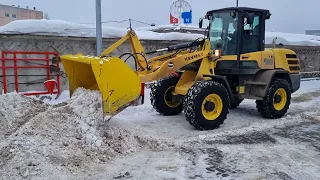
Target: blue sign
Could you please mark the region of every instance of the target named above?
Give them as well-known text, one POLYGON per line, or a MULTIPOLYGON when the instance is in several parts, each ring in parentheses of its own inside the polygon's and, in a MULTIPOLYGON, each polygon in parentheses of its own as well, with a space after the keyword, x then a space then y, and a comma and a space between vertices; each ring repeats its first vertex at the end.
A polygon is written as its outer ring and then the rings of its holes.
POLYGON ((183 19, 184 24, 191 24, 192 22, 192 10, 188 12, 182 12, 181 16, 183 19))

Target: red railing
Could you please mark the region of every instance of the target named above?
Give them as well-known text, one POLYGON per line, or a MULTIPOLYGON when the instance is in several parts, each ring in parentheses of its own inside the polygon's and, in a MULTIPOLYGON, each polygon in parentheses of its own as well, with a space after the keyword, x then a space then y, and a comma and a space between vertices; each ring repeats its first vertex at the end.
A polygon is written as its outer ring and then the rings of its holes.
MULTIPOLYGON (((35 52, 13 51, 2 51, 1 61, 2 61, 0 68, 2 71, 2 79, 3 89, 4 93, 7 93, 7 84, 8 86, 7 77, 14 76, 15 91, 19 93, 19 84, 29 84, 24 82, 23 83, 19 82, 19 77, 25 76, 26 77, 38 76, 41 77, 46 77, 46 80, 42 82, 43 83, 48 80, 53 80, 52 76, 56 76, 56 81, 57 87, 51 94, 59 94, 60 92, 60 74, 51 75, 51 70, 52 64, 55 68, 59 69, 59 61, 49 64, 53 57, 59 57, 59 52, 35 52), (19 74, 19 69, 42 69, 46 70, 46 74, 32 74, 29 72, 25 74, 19 74), (42 58, 22 58, 18 56, 21 55, 30 56, 34 55, 39 56, 45 56, 42 58), (38 65, 25 65, 28 61, 30 61, 43 62, 38 65), (13 75, 8 75, 7 70, 13 69, 13 75), (7 65, 9 61, 13 61, 13 65, 7 65), (18 62, 24 62, 24 65, 20 65, 18 65, 18 62)), ((21 94, 28 95, 39 95, 48 94, 52 92, 47 89, 46 91, 25 92, 21 94)), ((34 84, 41 83, 41 82, 38 82, 34 84)), ((45 84, 43 87, 45 88, 45 84)))

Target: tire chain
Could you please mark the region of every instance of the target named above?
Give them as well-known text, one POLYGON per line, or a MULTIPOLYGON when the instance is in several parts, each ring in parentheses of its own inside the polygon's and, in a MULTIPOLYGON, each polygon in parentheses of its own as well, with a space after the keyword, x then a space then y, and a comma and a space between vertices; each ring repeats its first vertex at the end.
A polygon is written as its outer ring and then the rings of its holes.
MULTIPOLYGON (((204 130, 204 128, 196 121, 195 116, 195 112, 194 112, 196 104, 195 105, 197 95, 201 90, 202 89, 211 86, 216 85, 225 88, 223 85, 214 81, 198 81, 190 88, 185 98, 184 97, 183 110, 185 114, 186 118, 186 119, 189 123, 197 129, 202 130, 204 130)), ((229 110, 228 108, 228 112, 229 114, 229 110)), ((229 96, 228 97, 230 100, 229 96)), ((229 105, 230 107, 230 104, 229 105)))
POLYGON ((155 104, 156 100, 155 96, 155 92, 156 92, 158 87, 161 87, 162 83, 167 80, 174 77, 175 76, 171 75, 170 76, 163 78, 156 82, 151 84, 150 87, 151 85, 150 96, 150 101, 153 108, 158 112, 159 112, 159 111, 155 104))
MULTIPOLYGON (((275 117, 270 114, 266 114, 266 112, 270 112, 269 105, 264 101, 256 101, 256 108, 259 113, 264 117, 266 118, 270 118, 274 119, 278 117, 275 117)), ((286 82, 287 86, 290 87, 289 83, 283 79, 278 79, 278 78, 273 81, 274 85, 281 83, 282 81, 286 82)), ((269 98, 270 94, 273 89, 274 88, 269 88, 267 93, 267 97, 264 98, 264 100, 269 98)), ((289 102, 288 106, 289 105, 291 104, 289 100, 289 102)), ((287 109, 286 112, 284 113, 287 113, 287 109)))

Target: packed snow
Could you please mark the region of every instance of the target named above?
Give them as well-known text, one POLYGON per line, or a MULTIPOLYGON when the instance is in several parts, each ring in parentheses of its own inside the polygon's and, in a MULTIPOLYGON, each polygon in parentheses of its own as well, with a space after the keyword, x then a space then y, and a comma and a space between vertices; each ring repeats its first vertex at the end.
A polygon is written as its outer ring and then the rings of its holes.
MULTIPOLYGON (((0 27, 0 34, 23 34, 42 35, 59 36, 82 37, 95 37, 96 35, 95 26, 91 25, 80 24, 59 20, 46 20, 17 20, 10 23, 4 26, 0 27)), ((154 27, 143 27, 135 28, 139 38, 143 40, 186 40, 184 41, 194 40, 200 37, 205 37, 201 34, 182 33, 176 32, 160 33, 154 32, 151 30, 160 29, 175 29, 177 30, 182 28, 188 30, 195 30, 200 28, 193 26, 180 25, 178 26, 170 25, 161 25, 154 27)), ((320 37, 316 36, 300 34, 295 34, 279 32, 266 32, 266 44, 272 44, 274 38, 277 38, 277 44, 292 45, 315 46, 320 46, 320 37)), ((115 27, 103 26, 102 35, 105 38, 119 38, 123 37, 126 33, 128 29, 115 27)))
POLYGON ((0 96, 0 174, 3 179, 131 179, 299 179, 320 179, 320 159, 318 155, 320 130, 320 81, 314 80, 302 82, 301 90, 294 94, 289 112, 284 118, 272 120, 264 119, 256 111, 254 101, 246 99, 237 109, 231 110, 225 123, 218 129, 211 131, 198 131, 191 127, 184 118, 183 114, 175 116, 165 117, 160 115, 153 110, 149 100, 149 89, 146 90, 146 101, 144 105, 130 107, 125 110, 106 123, 102 118, 101 99, 98 91, 92 91, 81 88, 77 89, 70 99, 67 90, 56 98, 54 94, 40 101, 39 97, 25 97, 17 93, 11 93, 0 96))

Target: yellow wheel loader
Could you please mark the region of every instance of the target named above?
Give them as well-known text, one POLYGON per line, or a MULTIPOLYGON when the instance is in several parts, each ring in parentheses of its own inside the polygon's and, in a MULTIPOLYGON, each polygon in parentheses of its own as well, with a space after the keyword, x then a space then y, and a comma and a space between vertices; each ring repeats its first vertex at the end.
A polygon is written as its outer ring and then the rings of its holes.
POLYGON ((203 38, 191 42, 174 45, 146 53, 136 34, 132 29, 128 30, 127 35, 102 52, 100 57, 93 57, 81 55, 66 55, 60 56, 70 83, 70 95, 79 87, 100 91, 102 95, 104 115, 110 118, 119 113, 124 109, 140 100, 145 83, 152 83, 150 98, 151 103, 155 110, 165 116, 177 115, 183 112, 188 122, 198 130, 211 130, 219 127, 227 117, 230 108, 237 108, 244 98, 256 100, 257 109, 263 117, 275 119, 283 117, 289 108, 292 93, 300 88, 299 60, 293 50, 277 48, 265 49, 265 20, 269 19, 271 15, 268 10, 240 7, 230 7, 206 12, 205 18, 200 18, 199 25, 201 29, 204 19, 209 20, 209 25, 203 38), (110 55, 115 49, 128 40, 130 41, 132 52, 116 57, 110 55), (122 58, 126 55, 134 58, 136 69, 132 69, 122 58), (147 56, 154 53, 162 53, 155 57, 148 59, 147 56))

